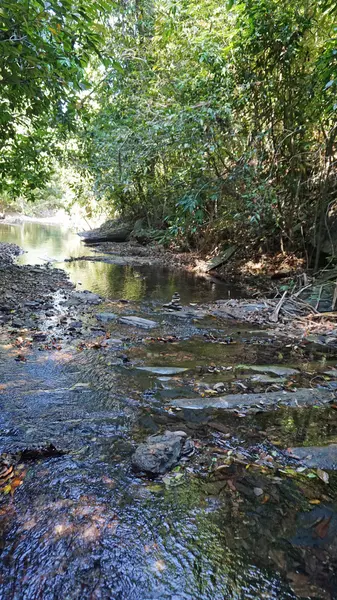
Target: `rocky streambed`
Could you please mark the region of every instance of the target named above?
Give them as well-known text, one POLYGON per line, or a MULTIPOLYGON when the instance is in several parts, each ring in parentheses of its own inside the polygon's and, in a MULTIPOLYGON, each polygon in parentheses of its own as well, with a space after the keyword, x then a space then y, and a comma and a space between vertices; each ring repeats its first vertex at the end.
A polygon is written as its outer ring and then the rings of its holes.
POLYGON ((181 308, 169 304, 175 288, 136 301, 122 296, 113 297, 76 289, 63 270, 47 266, 5 264, 0 286, 0 405, 2 598, 36 598, 203 599, 214 598, 334 598, 336 589, 337 469, 337 356, 332 344, 329 349, 314 340, 287 338, 286 332, 215 313, 214 307, 181 299, 181 308))

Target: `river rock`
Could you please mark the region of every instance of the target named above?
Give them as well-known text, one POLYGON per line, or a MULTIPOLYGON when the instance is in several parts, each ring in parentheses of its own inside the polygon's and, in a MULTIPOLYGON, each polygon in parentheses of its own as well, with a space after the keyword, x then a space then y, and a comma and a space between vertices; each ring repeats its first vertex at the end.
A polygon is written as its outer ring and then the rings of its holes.
POLYGON ((16 256, 17 256, 23 253, 23 251, 20 247, 15 244, 11 243, 0 242, 0 264, 6 265, 7 264, 12 264, 16 256))
POLYGON ((225 384, 223 382, 219 382, 213 385, 213 390, 217 392, 219 392, 224 391, 225 387, 225 384))
POLYGON ((158 323, 155 321, 135 316, 127 316, 119 318, 119 321, 124 324, 130 325, 147 329, 153 328, 158 326, 158 323))
POLYGON ((307 388, 298 389, 294 392, 279 391, 275 392, 239 394, 230 394, 225 396, 215 397, 198 397, 194 399, 189 399, 183 398, 172 401, 172 405, 178 408, 184 408, 196 410, 211 409, 224 409, 228 410, 243 409, 248 409, 254 412, 269 409, 274 406, 285 405, 294 407, 320 405, 334 401, 335 395, 333 391, 323 388, 308 389, 307 388))
POLYGON ((72 291, 67 300, 61 303, 67 306, 77 306, 81 304, 89 304, 93 305, 98 304, 102 301, 102 298, 98 295, 88 291, 72 291))
POLYGON ((167 376, 179 374, 183 372, 187 371, 187 368, 177 367, 148 367, 144 366, 146 367, 136 367, 137 370, 143 371, 158 375, 162 375, 167 376))
POLYGON ((270 373, 280 377, 285 376, 285 377, 299 374, 299 371, 297 369, 275 365, 238 365, 238 369, 244 370, 248 370, 259 373, 270 373))
POLYGON ((325 371, 324 374, 329 376, 332 377, 337 377, 337 369, 330 369, 332 370, 325 371))
POLYGON ((96 314, 97 321, 98 320, 102 322, 106 322, 113 321, 117 319, 117 315, 113 313, 107 312, 104 312, 96 314))
POLYGON ((68 329, 69 331, 73 331, 81 329, 83 325, 83 322, 81 321, 74 321, 69 324, 68 329))
POLYGON ((307 466, 313 468, 318 468, 332 470, 337 470, 337 444, 331 444, 327 446, 317 447, 314 446, 310 447, 294 447, 289 450, 292 455, 300 459, 307 466))
POLYGON ((104 343, 104 347, 108 347, 108 348, 120 346, 123 346, 124 343, 122 339, 118 338, 108 338, 110 339, 106 339, 104 343))
POLYGON ((187 434, 182 431, 177 431, 173 432, 167 431, 161 435, 154 435, 147 438, 146 442, 139 445, 132 457, 132 466, 135 471, 142 472, 152 475, 160 475, 165 473, 173 467, 177 465, 180 458, 193 452, 193 442, 187 438, 187 434))

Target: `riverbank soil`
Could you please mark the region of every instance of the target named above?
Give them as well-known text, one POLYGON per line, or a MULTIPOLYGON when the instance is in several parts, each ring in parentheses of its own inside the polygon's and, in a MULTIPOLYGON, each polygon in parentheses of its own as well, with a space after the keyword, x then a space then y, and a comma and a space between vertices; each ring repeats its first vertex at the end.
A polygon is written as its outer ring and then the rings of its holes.
MULTIPOLYGON (((337 356, 333 320, 315 317, 314 310, 293 318, 297 305, 279 301, 230 299, 197 302, 187 293, 190 279, 186 279, 185 299, 171 301, 173 286, 154 292, 150 283, 136 299, 77 290, 63 270, 49 266, 20 266, 13 262, 18 250, 3 247, 2 255, 11 256, 0 264, 0 520, 2 563, 2 599, 28 598, 113 599, 131 600, 160 599, 207 600, 211 598, 335 599, 337 587, 337 356), (142 465, 151 443, 159 457, 172 432, 188 451, 178 452, 169 464, 160 463, 161 475, 134 470, 135 463, 142 465)), ((121 271, 109 271, 104 276, 121 277, 121 271)), ((157 278, 156 268, 143 276, 157 278)), ((125 283, 129 276, 130 266, 125 266, 125 283)), ((128 285, 116 288, 128 294, 128 285)))

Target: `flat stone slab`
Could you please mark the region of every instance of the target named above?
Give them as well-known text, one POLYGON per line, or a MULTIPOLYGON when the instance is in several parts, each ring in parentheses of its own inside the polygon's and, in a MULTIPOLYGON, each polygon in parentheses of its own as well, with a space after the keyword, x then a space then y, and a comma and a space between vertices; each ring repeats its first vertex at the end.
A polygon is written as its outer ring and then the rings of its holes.
POLYGON ((314 468, 318 468, 332 470, 337 470, 337 444, 331 444, 331 445, 320 447, 295 447, 290 449, 290 453, 294 456, 301 459, 302 462, 309 467, 314 468))
POLYGON ((119 321, 124 324, 130 325, 147 329, 157 327, 158 323, 155 321, 135 316, 126 316, 120 318, 119 321))
POLYGON ((275 384, 275 383, 279 384, 287 382, 285 377, 281 377, 275 378, 275 376, 272 376, 264 374, 255 374, 257 375, 253 375, 250 377, 250 381, 256 383, 265 383, 263 384, 271 383, 275 384))
POLYGON ((248 370, 259 373, 270 373, 280 377, 285 376, 289 376, 299 374, 299 372, 297 369, 275 365, 238 365, 236 369, 248 370))
POLYGON ((337 377, 337 369, 330 369, 332 370, 325 371, 324 374, 332 377, 337 377))
POLYGON ((145 367, 136 367, 137 370, 148 372, 157 375, 175 375, 184 372, 188 370, 187 368, 171 367, 149 367, 143 366, 145 367))
POLYGON ((264 410, 276 405, 283 405, 295 407, 308 406, 323 404, 331 402, 335 400, 335 393, 327 389, 304 389, 299 389, 295 392, 287 392, 283 391, 277 392, 256 393, 242 394, 231 394, 219 397, 211 397, 188 399, 185 398, 173 400, 170 405, 179 408, 185 408, 197 410, 208 409, 224 409, 228 410, 249 408, 251 409, 264 410))

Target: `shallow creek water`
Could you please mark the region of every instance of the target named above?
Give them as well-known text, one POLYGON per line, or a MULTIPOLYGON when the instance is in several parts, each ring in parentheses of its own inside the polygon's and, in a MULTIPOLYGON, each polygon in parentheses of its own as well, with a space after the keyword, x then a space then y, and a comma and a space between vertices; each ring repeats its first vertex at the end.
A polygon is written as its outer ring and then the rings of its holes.
POLYGON ((64 262, 65 258, 84 256, 97 256, 97 253, 82 243, 80 237, 68 229, 60 226, 40 224, 35 222, 26 222, 22 224, 10 224, 0 225, 0 241, 15 243, 25 250, 24 254, 19 257, 18 264, 44 264, 48 261, 54 261, 55 266, 65 269, 73 283, 80 289, 87 289, 108 298, 124 298, 129 300, 154 299, 167 301, 175 291, 179 292, 183 302, 192 302, 209 301, 228 296, 236 297, 240 296, 240 291, 219 281, 197 277, 182 271, 172 271, 155 267, 135 267, 123 266, 101 262, 77 261, 70 263, 64 262))
MULTIPOLYGON (((196 387, 221 381, 233 385, 248 385, 245 377, 230 369, 240 364, 283 364, 306 369, 298 379, 306 384, 336 362, 336 358, 312 347, 297 348, 284 347, 271 333, 210 318, 181 320, 178 314, 165 315, 162 327, 150 332, 115 323, 110 326, 111 335, 121 336, 124 345, 116 351, 102 348, 78 350, 78 340, 67 339, 60 350, 30 349, 27 362, 14 362, 15 351, 5 332, 0 333, 0 453, 48 443, 67 451, 66 455, 28 463, 23 483, 0 509, 2 558, 0 598, 4 600, 160 600, 337 599, 337 520, 334 473, 330 474, 329 492, 321 480, 312 482, 310 490, 286 478, 273 481, 259 471, 251 473, 244 464, 230 465, 229 477, 212 467, 221 464, 221 451, 242 446, 244 452, 252 449, 285 449, 290 445, 314 445, 337 441, 337 411, 331 408, 283 409, 251 415, 170 410, 170 398, 195 394, 196 387), (150 480, 134 476, 130 468, 130 456, 136 443, 164 428, 184 428, 196 443, 196 455, 180 467, 176 481, 150 480), (137 369, 141 366, 186 367, 186 373, 167 377, 137 369), (173 343, 162 342, 168 335, 177 337, 173 343), (253 491, 264 488, 263 500, 253 491), (321 499, 310 506, 307 499, 321 499), (311 531, 320 524, 317 536, 311 531), (328 532, 321 527, 327 522, 328 532)), ((64 264, 73 282, 113 300, 124 298, 133 301, 130 312, 144 316, 162 315, 162 300, 168 301, 174 291, 180 291, 183 303, 226 297, 227 286, 181 274, 95 263, 64 264)), ((52 227, 28 224, 22 226, 0 226, 0 241, 16 242, 29 252, 19 259, 24 263, 39 262, 47 256, 59 260, 84 252, 74 234, 52 227)))

